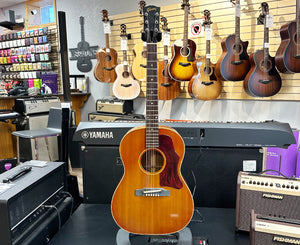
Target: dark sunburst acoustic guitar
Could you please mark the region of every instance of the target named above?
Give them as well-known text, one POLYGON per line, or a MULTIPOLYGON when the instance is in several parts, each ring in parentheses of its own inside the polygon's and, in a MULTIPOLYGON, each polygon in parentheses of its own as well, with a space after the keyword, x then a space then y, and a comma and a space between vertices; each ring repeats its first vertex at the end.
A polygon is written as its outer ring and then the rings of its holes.
POLYGON ((296 0, 296 20, 289 23, 283 25, 280 30, 281 43, 276 53, 275 58, 275 62, 276 66, 280 72, 285 73, 300 73, 300 0, 296 0))
POLYGON ((157 42, 161 40, 161 34, 159 30, 159 22, 160 8, 152 5, 143 8, 144 18, 144 30, 142 34, 142 39, 147 42, 147 68, 146 101, 146 125, 131 129, 123 138, 120 144, 120 153, 124 166, 124 174, 114 193, 111 204, 111 209, 114 220, 122 229, 134 234, 150 235, 167 234, 174 233, 184 228, 191 220, 193 213, 193 199, 190 191, 182 176, 180 171, 185 149, 184 143, 181 137, 174 129, 158 124, 158 106, 157 83, 157 42))

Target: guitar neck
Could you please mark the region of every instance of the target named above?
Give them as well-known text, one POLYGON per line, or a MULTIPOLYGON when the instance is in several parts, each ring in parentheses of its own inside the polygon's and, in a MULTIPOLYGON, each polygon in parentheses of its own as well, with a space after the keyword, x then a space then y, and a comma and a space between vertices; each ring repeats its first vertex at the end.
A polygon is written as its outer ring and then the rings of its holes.
POLYGON ((158 97, 157 74, 157 43, 147 43, 147 75, 146 98, 146 148, 154 148, 159 146, 158 120, 158 97))
POLYGON ((81 41, 84 42, 85 41, 84 32, 84 24, 81 24, 81 41))
POLYGON ((110 48, 109 45, 109 34, 107 33, 105 34, 105 38, 106 46, 105 46, 108 50, 110 48))
POLYGON ((297 47, 298 55, 300 52, 299 52, 300 36, 300 0, 296 0, 296 31, 297 45, 298 43, 297 47))
POLYGON ((124 71, 127 72, 128 72, 127 56, 127 50, 123 50, 123 63, 124 71))
POLYGON ((264 49, 263 47, 264 55, 264 63, 266 67, 267 65, 269 54, 269 29, 266 25, 266 18, 267 18, 265 15, 264 26, 264 49))
POLYGON ((235 47, 236 55, 240 54, 239 53, 240 41, 240 5, 239 1, 236 1, 235 16, 235 47))
POLYGON ((185 55, 185 57, 188 53, 187 45, 188 43, 188 6, 185 6, 184 9, 184 28, 183 45, 183 55, 185 55))
MULTIPOLYGON (((206 40, 206 57, 205 61, 206 61, 205 67, 209 67, 210 65, 210 54, 211 46, 211 42, 210 40, 206 40)), ((209 24, 206 28, 210 28, 209 24)))

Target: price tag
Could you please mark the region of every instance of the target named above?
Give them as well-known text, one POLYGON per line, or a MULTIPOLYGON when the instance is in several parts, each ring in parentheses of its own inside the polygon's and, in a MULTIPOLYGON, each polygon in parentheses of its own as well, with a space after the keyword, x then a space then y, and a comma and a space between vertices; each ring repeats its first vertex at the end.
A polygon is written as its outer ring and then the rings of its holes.
POLYGON ((147 46, 147 42, 143 42, 143 46, 146 47, 147 46))
POLYGON ((170 46, 170 33, 165 31, 163 34, 164 47, 165 46, 170 46))
POLYGON ((264 43, 264 48, 269 48, 269 43, 264 43))
POLYGON ((106 48, 106 53, 110 53, 110 49, 108 48, 106 48))
POLYGON ((211 58, 211 54, 206 54, 206 58, 209 59, 211 58))
POLYGON ((267 15, 266 18, 266 28, 273 28, 273 15, 267 15))
POLYGON ((241 15, 241 8, 240 4, 236 4, 236 17, 240 17, 241 15))
POLYGON ((168 55, 164 56, 164 60, 168 60, 168 56, 166 56, 168 55))
POLYGON ((111 34, 110 22, 104 22, 103 25, 105 35, 106 34, 111 34))
POLYGON ((124 60, 123 65, 127 66, 128 64, 126 60, 125 62, 124 60))
POLYGON ((205 40, 212 40, 212 28, 205 28, 205 40))
POLYGON ((122 38, 121 41, 121 50, 126 51, 127 49, 127 39, 122 38))

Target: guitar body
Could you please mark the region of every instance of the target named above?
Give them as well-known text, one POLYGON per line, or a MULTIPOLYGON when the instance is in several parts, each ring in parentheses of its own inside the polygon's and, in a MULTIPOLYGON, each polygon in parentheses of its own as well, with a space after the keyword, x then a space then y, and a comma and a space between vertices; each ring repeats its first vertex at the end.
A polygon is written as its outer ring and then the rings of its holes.
MULTIPOLYGON (((297 53, 296 31, 296 21, 294 21, 283 25, 280 30, 281 42, 275 56, 275 62, 276 66, 280 72, 285 73, 299 73, 300 71, 300 56, 294 57, 297 53)), ((300 55, 300 42, 298 45, 298 55, 300 55)))
MULTIPOLYGON (((84 72, 89 72, 92 68, 92 63, 90 59, 90 57, 79 57, 77 61, 77 67, 79 71, 84 72)), ((77 45, 78 51, 88 51, 89 49, 89 43, 85 41, 82 41, 77 45)))
POLYGON ((138 81, 134 79, 130 73, 124 70, 124 65, 122 64, 118 64, 115 69, 117 74, 117 77, 113 84, 112 91, 113 89, 113 93, 118 99, 125 100, 130 100, 134 99, 139 96, 140 92, 140 85, 138 81))
POLYGON ((187 56, 183 56, 182 53, 182 46, 178 46, 174 43, 172 47, 172 58, 169 65, 169 73, 172 78, 177 81, 181 82, 190 80, 196 71, 194 66, 196 47, 196 43, 192 40, 188 39, 188 44, 189 52, 187 56))
POLYGON ((192 93, 192 97, 197 99, 200 100, 212 100, 217 98, 220 96, 222 89, 222 83, 217 77, 215 73, 215 64, 210 63, 210 67, 206 68, 205 67, 205 62, 206 60, 207 59, 203 58, 196 62, 199 64, 199 61, 201 65, 198 65, 198 74, 194 75, 190 81, 188 86, 190 96, 192 93), (207 72, 206 69, 210 69, 207 72))
POLYGON ((182 160, 184 156, 185 148, 184 143, 181 137, 174 129, 164 126, 159 126, 159 148, 150 149, 145 147, 146 126, 140 126, 132 129, 124 136, 120 144, 120 153, 124 166, 124 174, 113 196, 111 206, 113 218, 119 226, 130 233, 147 235, 166 234, 174 233, 182 229, 188 224, 192 217, 193 213, 193 199, 189 189, 184 180, 180 172, 182 160), (161 188, 170 193, 165 196, 145 195, 137 195, 136 191, 145 188, 161 188), (152 172, 145 170, 145 159, 149 159, 149 167, 154 162, 161 162, 160 167, 156 172, 152 172), (145 157, 146 152, 152 155, 145 157))
POLYGON ((238 54, 239 59, 236 61, 235 54, 235 35, 229 35, 228 37, 223 39, 221 43, 222 53, 218 60, 216 64, 216 73, 218 77, 222 80, 235 81, 240 81, 244 79, 248 72, 250 68, 249 57, 247 53, 248 42, 240 41, 239 56, 238 54))
POLYGON ((146 81, 146 66, 147 64, 146 53, 144 50, 143 42, 138 42, 133 49, 135 57, 132 64, 132 73, 135 79, 139 80, 140 81, 146 81))
POLYGON ((259 50, 250 55, 251 68, 244 81, 244 88, 247 93, 252 96, 264 97, 268 97, 272 96, 276 94, 280 91, 282 83, 281 77, 275 67, 275 59, 269 55, 268 62, 268 66, 266 70, 262 64, 264 60, 264 54, 263 50, 259 50))
POLYGON ((105 48, 102 49, 98 50, 96 54, 97 62, 97 63, 94 69, 94 75, 97 80, 101 82, 110 83, 114 82, 116 78, 116 75, 115 68, 117 64, 117 54, 116 50, 110 48, 108 53, 105 48))
POLYGON ((164 61, 160 61, 157 66, 158 78, 158 99, 161 100, 170 100, 174 99, 179 95, 180 91, 180 83, 171 79, 168 73, 168 68, 165 72, 164 67, 164 61), (166 71, 167 75, 164 75, 166 71))

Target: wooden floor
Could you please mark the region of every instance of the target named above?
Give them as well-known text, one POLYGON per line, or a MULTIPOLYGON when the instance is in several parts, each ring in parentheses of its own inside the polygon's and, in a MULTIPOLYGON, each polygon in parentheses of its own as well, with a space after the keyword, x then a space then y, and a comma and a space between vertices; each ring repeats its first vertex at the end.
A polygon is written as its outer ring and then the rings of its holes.
POLYGON ((76 176, 77 176, 78 185, 79 189, 79 193, 83 196, 83 183, 82 172, 82 168, 71 168, 70 166, 69 170, 70 168, 70 174, 76 176))

